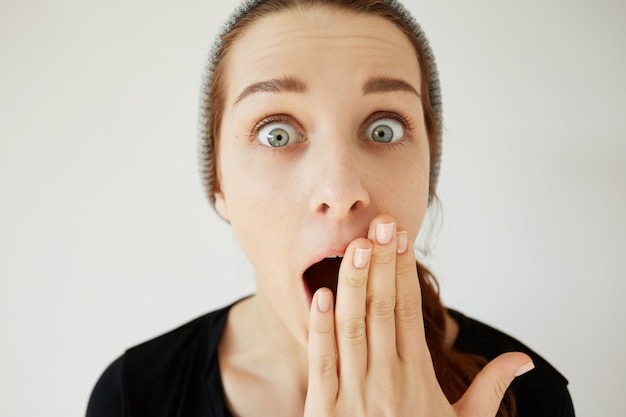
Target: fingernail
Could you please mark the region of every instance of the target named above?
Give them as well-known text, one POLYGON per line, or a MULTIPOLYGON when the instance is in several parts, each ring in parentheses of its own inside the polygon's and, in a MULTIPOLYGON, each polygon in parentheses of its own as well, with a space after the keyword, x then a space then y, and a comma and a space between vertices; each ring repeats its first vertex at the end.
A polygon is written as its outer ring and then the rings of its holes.
POLYGON ((365 267, 368 263, 370 259, 372 250, 371 248, 366 249, 360 248, 356 248, 353 260, 353 266, 359 269, 365 267))
POLYGON ((388 244, 392 240, 394 228, 394 223, 390 223, 386 224, 377 224, 376 231, 376 239, 378 243, 383 244, 388 244))
POLYGON ((404 253, 407 249, 408 245, 408 235, 407 231, 399 231, 401 232, 397 232, 396 236, 397 240, 397 253, 400 254, 404 253))
POLYGON ((330 296, 330 291, 326 290, 322 290, 317 292, 317 303, 319 311, 323 313, 327 312, 330 308, 331 299, 330 296))
POLYGON ((519 368, 517 370, 515 373, 515 377, 517 377, 526 373, 531 370, 535 367, 533 362, 531 361, 526 363, 519 368))

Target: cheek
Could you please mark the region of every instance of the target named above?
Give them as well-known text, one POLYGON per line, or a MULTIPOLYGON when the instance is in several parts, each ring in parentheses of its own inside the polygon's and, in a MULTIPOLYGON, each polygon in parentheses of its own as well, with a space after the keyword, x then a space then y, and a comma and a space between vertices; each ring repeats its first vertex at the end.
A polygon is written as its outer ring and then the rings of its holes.
POLYGON ((412 238, 416 238, 423 223, 428 201, 428 193, 424 189, 424 183, 416 179, 413 181, 407 181, 401 192, 389 199, 394 202, 393 206, 390 210, 397 210, 397 214, 395 214, 399 227, 406 228, 412 238))
POLYGON ((407 229, 411 238, 416 238, 424 219, 428 203, 428 164, 415 157, 387 166, 386 175, 379 177, 377 184, 374 188, 379 192, 371 198, 378 203, 377 210, 394 216, 398 222, 398 226, 407 229))
POLYGON ((282 178, 286 173, 269 167, 265 161, 261 167, 261 158, 246 157, 245 151, 231 152, 224 148, 221 160, 222 187, 232 228, 241 247, 257 270, 263 269, 264 264, 271 263, 273 258, 284 255, 289 249, 289 236, 292 234, 285 231, 293 229, 297 221, 297 215, 299 208, 299 198, 292 186, 293 181, 289 178, 282 178))

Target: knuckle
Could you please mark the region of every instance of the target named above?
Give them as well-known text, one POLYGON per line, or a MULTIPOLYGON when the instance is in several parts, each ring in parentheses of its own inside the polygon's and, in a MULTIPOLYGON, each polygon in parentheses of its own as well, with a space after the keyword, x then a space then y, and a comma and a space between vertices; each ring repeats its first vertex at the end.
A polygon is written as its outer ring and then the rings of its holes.
POLYGON ((315 369, 319 375, 323 377, 326 376, 332 376, 336 372, 336 368, 337 364, 336 359, 333 355, 321 355, 314 361, 314 365, 315 369))
POLYGON ((410 322, 420 320, 422 312, 421 303, 420 299, 417 297, 404 297, 398 301, 396 308, 396 315, 400 321, 410 322))
POLYGON ((328 334, 332 334, 334 331, 334 327, 332 322, 317 322, 312 324, 311 329, 315 332, 321 334, 327 335, 328 334))
POLYGON ((372 298, 369 304, 369 313, 374 317, 381 319, 392 319, 396 305, 396 296, 389 296, 387 297, 380 297, 372 298))
POLYGON ((396 259, 396 253, 393 251, 387 250, 383 250, 385 251, 375 251, 372 256, 372 263, 381 264, 381 265, 392 264, 396 259))
POLYGON ((361 288, 367 285, 367 275, 363 274, 350 274, 346 277, 345 281, 348 286, 356 288, 361 288))
POLYGON ((415 275, 415 280, 417 280, 417 273, 416 264, 413 262, 398 262, 396 266, 396 273, 399 275, 411 275, 411 274, 415 275))
POLYGON ((508 388, 509 384, 506 382, 500 379, 498 379, 494 385, 494 392, 495 394, 494 401, 498 403, 501 401, 505 394, 508 388))
POLYGON ((365 336, 366 328, 366 324, 364 319, 360 318, 353 319, 347 320, 341 324, 342 334, 345 338, 351 340, 363 338, 365 336))

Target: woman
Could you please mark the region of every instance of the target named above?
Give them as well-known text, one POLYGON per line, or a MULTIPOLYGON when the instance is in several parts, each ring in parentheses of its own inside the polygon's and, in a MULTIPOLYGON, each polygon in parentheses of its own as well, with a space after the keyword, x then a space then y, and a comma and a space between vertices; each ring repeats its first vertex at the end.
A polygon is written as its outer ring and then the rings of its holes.
POLYGON ((220 216, 230 223, 256 274, 257 292, 252 296, 130 350, 108 368, 96 386, 87 411, 87 416, 258 416, 372 416, 395 415, 430 416, 572 416, 573 410, 564 378, 545 361, 514 339, 442 306, 431 273, 416 262, 412 249, 429 204, 435 197, 441 135, 441 105, 434 57, 419 26, 400 4, 392 0, 270 0, 245 2, 227 23, 210 59, 205 84, 201 126, 203 173, 209 197, 220 216), (504 393, 516 376, 512 390, 504 393))

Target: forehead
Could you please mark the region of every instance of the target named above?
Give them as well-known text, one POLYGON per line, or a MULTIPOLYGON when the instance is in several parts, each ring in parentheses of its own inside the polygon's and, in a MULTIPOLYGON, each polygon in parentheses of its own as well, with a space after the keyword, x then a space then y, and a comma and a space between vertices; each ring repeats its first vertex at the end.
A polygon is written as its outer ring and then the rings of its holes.
MULTIPOLYGON (((236 90, 255 82, 290 75, 295 75, 305 80, 307 84, 339 82, 342 77, 347 75, 358 85, 374 75, 402 79, 410 83, 419 91, 421 83, 420 71, 416 52, 406 36, 394 24, 379 16, 340 10, 324 7, 315 7, 306 9, 294 9, 271 14, 259 19, 248 26, 233 44, 228 54, 226 65, 229 90, 236 90)), ((345 88, 345 78, 341 81, 345 88)), ((227 95, 232 100, 231 91, 227 95)))

